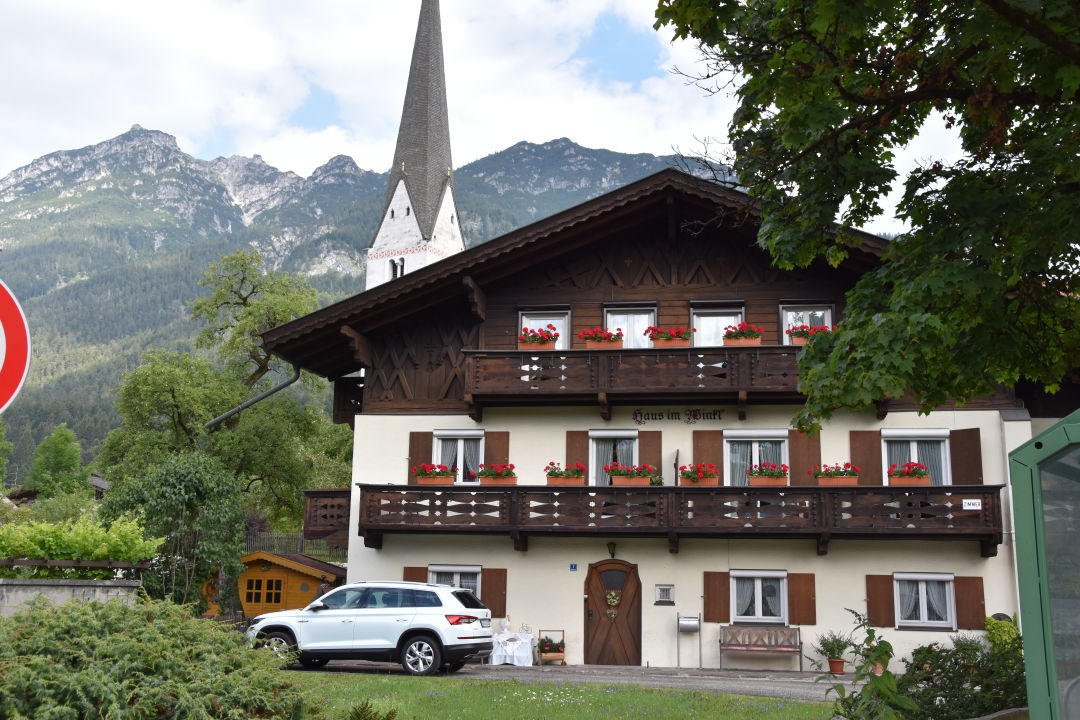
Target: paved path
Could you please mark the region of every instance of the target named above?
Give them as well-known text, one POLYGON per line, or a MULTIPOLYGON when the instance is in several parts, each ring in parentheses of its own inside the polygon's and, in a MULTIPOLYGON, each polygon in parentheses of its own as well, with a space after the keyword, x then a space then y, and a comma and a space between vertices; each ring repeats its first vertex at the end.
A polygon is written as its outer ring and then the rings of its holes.
MULTIPOLYGON (((538 666, 486 665, 470 664, 451 676, 463 680, 517 680, 529 682, 627 684, 670 688, 703 690, 757 696, 806 700, 826 700, 825 693, 828 686, 826 682, 816 682, 819 673, 788 671, 751 671, 678 668, 652 668, 632 666, 565 666, 550 665, 538 666)), ((400 665, 361 661, 333 661, 322 672, 405 675, 400 665)))

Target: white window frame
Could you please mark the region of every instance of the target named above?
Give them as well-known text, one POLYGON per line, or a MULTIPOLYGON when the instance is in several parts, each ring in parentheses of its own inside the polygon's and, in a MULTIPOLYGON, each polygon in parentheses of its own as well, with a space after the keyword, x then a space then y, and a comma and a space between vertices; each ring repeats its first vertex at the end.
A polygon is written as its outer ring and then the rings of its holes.
POLYGON ((882 429, 881 434, 882 475, 887 485, 888 481, 888 471, 890 464, 888 458, 887 442, 909 441, 910 445, 910 454, 913 462, 919 462, 917 450, 917 440, 942 440, 942 466, 945 475, 941 479, 941 485, 952 485, 951 468, 951 450, 949 442, 950 429, 921 429, 917 430, 903 429, 882 429))
POLYGON ((781 441, 781 464, 790 466, 789 453, 789 435, 786 429, 735 430, 731 429, 724 429, 724 456, 723 461, 725 484, 729 486, 734 485, 731 475, 731 457, 730 442, 735 441, 745 442, 749 441, 753 443, 751 450, 751 466, 760 464, 760 441, 781 441))
POLYGON ((482 570, 482 566, 478 565, 447 565, 428 565, 428 582, 432 584, 438 584, 435 579, 436 573, 453 573, 455 576, 455 584, 451 587, 462 587, 460 583, 460 575, 463 573, 476 574, 476 589, 474 593, 477 597, 481 597, 482 570))
POLYGON ((675 586, 672 584, 657 584, 655 587, 655 604, 669 604, 674 605, 675 601, 675 586))
POLYGON ((519 312, 518 333, 521 328, 527 327, 532 330, 547 329, 548 324, 562 323, 562 327, 558 330, 559 336, 556 342, 556 349, 563 350, 570 348, 571 324, 571 315, 569 310, 523 310, 519 312))
POLYGON ((791 345, 791 336, 787 334, 787 330, 795 325, 808 324, 810 323, 797 323, 789 319, 789 313, 799 312, 823 311, 828 314, 824 325, 831 326, 834 324, 833 318, 834 312, 834 306, 826 304, 798 303, 800 304, 785 304, 780 306, 780 333, 783 339, 783 344, 787 345, 791 345))
MULTIPOLYGON (((745 316, 743 308, 733 307, 712 307, 708 308, 700 308, 694 309, 691 315, 692 327, 698 328, 699 334, 704 323, 700 322, 702 318, 710 316, 727 316, 731 318, 731 322, 727 323, 724 327, 728 325, 737 325, 743 321, 745 316)), ((704 342, 698 343, 698 333, 693 334, 694 340, 694 346, 705 346, 704 342)), ((719 344, 721 346, 725 343, 721 336, 719 344)))
POLYGON ((591 469, 589 480, 590 485, 601 485, 600 480, 606 479, 607 475, 600 464, 595 461, 596 455, 595 440, 600 439, 633 439, 633 458, 630 464, 635 466, 640 464, 639 457, 640 448, 638 431, 634 429, 621 430, 615 429, 589 430, 589 460, 588 465, 591 469))
MULTIPOLYGON (((480 439, 480 444, 478 457, 482 460, 484 458, 485 444, 484 438, 485 434, 484 430, 433 430, 433 464, 446 464, 441 461, 442 440, 458 440, 457 458, 463 458, 464 446, 462 441, 470 439, 480 439)), ((479 484, 478 478, 464 478, 464 463, 458 462, 458 472, 455 478, 455 484, 479 484)))
MULTIPOLYGON (((649 314, 651 319, 647 322, 647 326, 656 326, 657 311, 654 306, 641 306, 613 307, 606 307, 604 311, 604 318, 605 328, 611 330, 626 324, 612 319, 612 314, 649 314)), ((650 348, 652 344, 645 334, 631 331, 629 327, 622 327, 624 338, 624 348, 650 348)))
POLYGON ((955 590, 955 576, 950 573, 893 573, 893 584, 894 620, 896 629, 904 628, 957 631, 957 620, 955 590), (926 582, 946 582, 946 590, 947 620, 940 622, 932 622, 925 619, 928 614, 926 595, 926 582), (919 610, 920 620, 905 620, 901 618, 900 594, 899 589, 901 581, 914 582, 919 582, 919 610))
POLYGON ((729 584, 731 617, 733 623, 754 624, 766 624, 787 626, 789 617, 788 600, 787 571, 769 570, 730 570, 729 584), (760 615, 760 610, 763 606, 761 594, 761 581, 765 578, 780 578, 780 617, 768 617, 760 615), (749 578, 755 580, 755 604, 759 611, 758 616, 741 616, 737 614, 738 608, 736 587, 738 578, 749 578))

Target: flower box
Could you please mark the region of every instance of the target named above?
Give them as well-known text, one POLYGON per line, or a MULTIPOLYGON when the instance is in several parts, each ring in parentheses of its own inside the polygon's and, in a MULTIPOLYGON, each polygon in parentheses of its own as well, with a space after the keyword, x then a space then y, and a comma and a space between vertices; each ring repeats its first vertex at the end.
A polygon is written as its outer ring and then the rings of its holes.
POLYGON ((586 483, 586 478, 583 476, 576 477, 556 476, 549 476, 546 477, 548 486, 584 486, 586 483))
POLYGON ((819 476, 816 478, 818 486, 858 486, 859 476, 855 475, 848 475, 846 476, 819 476))
POLYGON ((707 475, 699 479, 695 479, 684 477, 679 477, 679 486, 719 486, 719 477, 714 475, 712 476, 707 475))
POLYGON ((518 349, 524 351, 549 351, 556 350, 557 341, 553 340, 552 341, 540 342, 525 342, 519 341, 518 345, 518 349))
POLYGON ((675 338, 671 338, 669 339, 656 339, 652 341, 653 347, 657 349, 672 348, 686 348, 691 346, 691 339, 675 338))
POLYGON ((748 338, 724 338, 723 344, 726 347, 760 346, 762 343, 762 338, 760 337, 748 338))
POLYGON ((477 477, 481 486, 508 486, 517 484, 517 475, 499 475, 497 476, 487 475, 477 477))
POLYGON ((790 338, 790 344, 796 346, 805 346, 808 342, 809 338, 802 336, 796 336, 792 335, 790 338))
POLYGON ((651 477, 647 476, 611 476, 611 482, 613 486, 631 486, 635 487, 650 486, 651 482, 651 477))
POLYGON ((921 476, 911 476, 889 475, 889 486, 931 486, 931 478, 929 475, 921 476))
POLYGON ((594 350, 622 349, 624 341, 620 339, 609 341, 585 340, 584 343, 585 349, 594 350))
POLYGON ((425 476, 413 475, 413 484, 419 485, 438 486, 443 486, 454 485, 456 477, 452 475, 448 476, 425 476))
POLYGON ((748 483, 750 487, 767 487, 788 486, 788 477, 754 476, 748 476, 748 483))

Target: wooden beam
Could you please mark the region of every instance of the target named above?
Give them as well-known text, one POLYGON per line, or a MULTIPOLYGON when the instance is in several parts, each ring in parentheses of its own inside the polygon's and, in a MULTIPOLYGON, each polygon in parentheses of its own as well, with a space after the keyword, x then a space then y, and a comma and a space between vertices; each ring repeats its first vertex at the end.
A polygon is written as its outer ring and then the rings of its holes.
POLYGON ((611 421, 612 409, 606 392, 600 392, 598 395, 598 402, 600 410, 600 416, 605 421, 611 421))
POLYGON ((474 396, 470 393, 466 393, 463 397, 463 400, 467 408, 468 417, 476 422, 482 422, 483 412, 483 407, 475 402, 474 396))
POLYGON ((884 399, 875 402, 876 414, 876 418, 879 420, 884 420, 888 413, 889 409, 889 399, 884 399))
POLYGON ((669 532, 667 537, 668 541, 668 547, 669 553, 674 554, 678 554, 679 550, 679 538, 678 534, 673 532, 669 532))
POLYGON ((482 322, 486 320, 486 296, 484 292, 472 276, 467 275, 462 278, 462 282, 468 291, 467 294, 473 316, 478 320, 482 322))
POLYGON ((826 555, 828 551, 828 548, 831 537, 831 532, 822 532, 817 539, 817 555, 826 555))
POLYGON ((376 549, 382 549, 383 545, 383 534, 380 532, 373 532, 369 531, 364 533, 364 545, 369 548, 376 549))
POLYGON ((747 414, 748 394, 746 390, 740 390, 738 393, 738 398, 737 402, 738 408, 738 420, 746 420, 747 414))
POLYGON ((340 329, 340 333, 349 340, 350 347, 353 353, 353 358, 361 365, 368 368, 373 367, 373 351, 371 343, 368 338, 351 327, 343 324, 340 329))
POLYGON ((516 531, 512 531, 510 534, 513 541, 513 546, 515 551, 526 552, 528 551, 528 537, 526 534, 516 531))

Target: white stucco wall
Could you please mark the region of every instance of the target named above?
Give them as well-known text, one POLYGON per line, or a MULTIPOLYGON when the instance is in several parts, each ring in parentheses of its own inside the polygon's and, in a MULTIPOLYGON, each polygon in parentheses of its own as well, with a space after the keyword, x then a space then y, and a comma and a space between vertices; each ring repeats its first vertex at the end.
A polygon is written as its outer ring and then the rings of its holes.
POLYGON ((430 263, 439 260, 464 250, 464 239, 460 227, 460 219, 458 215, 452 188, 448 186, 443 196, 429 243, 429 250, 431 254, 430 263))

